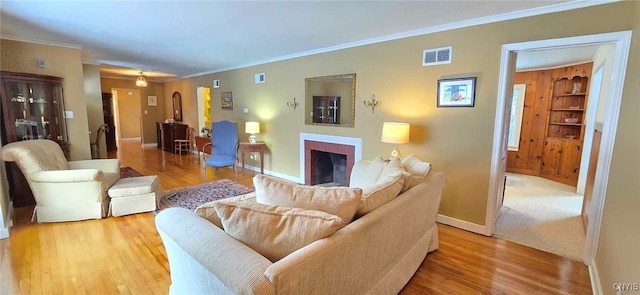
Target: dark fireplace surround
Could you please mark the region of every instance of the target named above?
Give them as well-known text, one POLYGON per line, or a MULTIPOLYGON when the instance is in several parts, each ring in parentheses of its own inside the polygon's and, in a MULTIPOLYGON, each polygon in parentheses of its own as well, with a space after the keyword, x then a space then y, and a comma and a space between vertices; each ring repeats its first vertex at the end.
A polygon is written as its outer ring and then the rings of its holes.
POLYGON ((321 142, 309 140, 304 140, 304 152, 305 170, 304 172, 306 185, 312 185, 316 184, 315 176, 316 166, 315 168, 316 159, 319 155, 315 152, 323 152, 337 154, 346 156, 346 185, 348 186, 352 168, 355 162, 355 146, 325 142, 321 142))

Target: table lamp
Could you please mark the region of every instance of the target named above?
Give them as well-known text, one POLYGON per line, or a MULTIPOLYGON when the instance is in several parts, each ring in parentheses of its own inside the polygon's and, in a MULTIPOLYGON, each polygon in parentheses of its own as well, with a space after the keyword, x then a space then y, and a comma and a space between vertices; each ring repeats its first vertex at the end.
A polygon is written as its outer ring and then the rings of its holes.
POLYGON ((249 142, 252 143, 256 143, 256 134, 260 133, 260 127, 259 122, 246 122, 245 125, 245 133, 251 134, 249 137, 249 142))
POLYGON ((395 145, 391 154, 392 157, 400 157, 400 153, 396 150, 396 144, 405 144, 409 142, 409 136, 410 126, 408 123, 388 122, 384 122, 382 132, 381 141, 385 143, 391 143, 395 145))

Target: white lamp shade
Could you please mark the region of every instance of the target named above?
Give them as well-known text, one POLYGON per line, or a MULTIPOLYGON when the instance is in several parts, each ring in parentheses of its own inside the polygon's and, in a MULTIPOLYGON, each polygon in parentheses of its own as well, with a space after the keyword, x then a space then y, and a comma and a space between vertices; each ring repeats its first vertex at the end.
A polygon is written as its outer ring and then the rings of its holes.
POLYGON ((245 125, 245 133, 253 134, 257 134, 260 133, 260 127, 259 122, 246 122, 245 125))
POLYGON ((387 143, 400 144, 404 144, 409 142, 409 136, 410 126, 408 123, 388 122, 383 122, 383 128, 382 132, 381 141, 387 143))

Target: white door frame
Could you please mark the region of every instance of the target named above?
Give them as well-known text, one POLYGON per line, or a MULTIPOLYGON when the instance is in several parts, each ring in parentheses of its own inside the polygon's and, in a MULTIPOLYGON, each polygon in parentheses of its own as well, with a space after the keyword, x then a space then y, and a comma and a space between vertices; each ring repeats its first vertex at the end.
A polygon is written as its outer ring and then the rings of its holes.
POLYGON ((489 236, 493 235, 500 205, 499 201, 502 193, 504 169, 501 164, 504 142, 505 119, 508 88, 511 87, 510 81, 513 74, 509 67, 515 57, 514 53, 527 50, 541 50, 564 47, 604 44, 615 44, 615 50, 611 80, 604 122, 601 146, 596 171, 592 202, 588 214, 589 219, 583 256, 584 261, 588 266, 593 266, 599 237, 610 167, 618 121, 631 38, 631 31, 616 32, 536 41, 506 44, 502 45, 502 51, 495 124, 490 176, 490 183, 485 222, 485 234, 489 236))

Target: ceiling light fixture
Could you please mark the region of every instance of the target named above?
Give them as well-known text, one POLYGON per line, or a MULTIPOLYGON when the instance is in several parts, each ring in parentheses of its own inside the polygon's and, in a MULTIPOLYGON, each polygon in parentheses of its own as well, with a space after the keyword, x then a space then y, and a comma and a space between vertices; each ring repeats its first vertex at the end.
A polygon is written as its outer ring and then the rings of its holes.
POLYGON ((143 73, 141 70, 140 75, 136 80, 136 82, 135 82, 137 87, 147 87, 148 83, 145 79, 143 75, 143 73))

